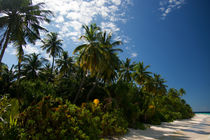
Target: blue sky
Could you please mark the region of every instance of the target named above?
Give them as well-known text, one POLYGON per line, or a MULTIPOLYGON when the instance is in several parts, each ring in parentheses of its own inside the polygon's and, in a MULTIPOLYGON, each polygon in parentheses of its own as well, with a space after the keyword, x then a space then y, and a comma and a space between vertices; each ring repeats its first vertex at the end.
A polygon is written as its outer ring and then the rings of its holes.
MULTIPOLYGON (((46 7, 55 13, 55 17, 52 18, 53 22, 49 25, 45 23, 42 24, 50 30, 48 31, 58 32, 64 41, 63 44, 64 49, 69 51, 71 55, 72 52, 77 45, 82 42, 78 40, 79 36, 84 32, 81 29, 82 24, 89 24, 95 22, 105 30, 112 31, 115 39, 120 39, 125 43, 120 47, 125 51, 120 55, 121 59, 130 58, 134 61, 144 61, 144 63, 151 66, 150 70, 155 73, 161 74, 163 78, 165 78, 169 87, 180 88, 184 88, 187 93, 184 97, 193 108, 194 111, 210 111, 210 72, 210 37, 210 11, 208 7, 210 4, 210 0, 204 0, 200 1, 196 0, 108 0, 51 0, 34 0, 35 3, 40 2, 46 2, 46 7)), ((3 60, 5 62, 10 65, 16 63, 15 49, 10 45, 3 60)), ((41 53, 43 56, 48 57, 39 47, 41 43, 37 42, 36 46, 27 45, 25 49, 25 53, 33 53, 31 52, 41 53)))

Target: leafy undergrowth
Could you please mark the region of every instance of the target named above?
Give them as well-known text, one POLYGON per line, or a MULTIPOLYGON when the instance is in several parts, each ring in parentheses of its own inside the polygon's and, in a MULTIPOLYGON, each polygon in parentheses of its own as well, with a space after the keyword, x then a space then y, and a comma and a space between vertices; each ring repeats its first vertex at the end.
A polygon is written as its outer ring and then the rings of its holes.
POLYGON ((128 124, 122 117, 121 111, 114 110, 109 112, 104 109, 102 104, 97 103, 93 103, 83 104, 79 107, 67 101, 63 101, 62 98, 53 98, 50 96, 45 96, 41 101, 34 105, 30 106, 21 113, 20 114, 15 124, 11 125, 4 125, 2 129, 0 138, 3 139, 7 138, 8 139, 53 139, 51 140, 58 139, 82 139, 86 140, 87 139, 96 140, 104 137, 108 137, 113 136, 122 135, 126 133, 128 124))

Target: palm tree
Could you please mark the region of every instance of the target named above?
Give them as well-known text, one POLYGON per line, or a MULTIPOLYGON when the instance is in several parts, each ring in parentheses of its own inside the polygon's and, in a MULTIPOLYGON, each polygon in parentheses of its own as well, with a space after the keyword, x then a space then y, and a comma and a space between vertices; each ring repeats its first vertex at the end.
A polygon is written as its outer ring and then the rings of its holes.
POLYGON ((167 89, 167 85, 165 85, 165 81, 166 82, 162 77, 161 79, 161 75, 157 74, 154 74, 153 83, 154 81, 154 91, 155 95, 165 95, 167 91, 166 87, 167 89))
POLYGON ((122 44, 122 42, 120 41, 112 41, 112 33, 107 34, 106 31, 105 32, 101 32, 98 34, 98 38, 100 45, 104 50, 104 59, 101 64, 102 67, 101 68, 99 72, 99 75, 100 73, 102 79, 106 82, 114 81, 116 77, 117 74, 116 71, 117 70, 119 69, 121 62, 118 56, 118 52, 122 52, 122 50, 118 48, 116 48, 117 46, 122 44))
POLYGON ((47 34, 47 37, 41 42, 43 42, 43 46, 40 47, 44 50, 46 50, 47 53, 51 56, 52 56, 53 60, 52 63, 51 74, 53 73, 55 58, 56 57, 60 55, 60 54, 63 50, 61 46, 62 46, 62 40, 58 39, 58 34, 56 33, 50 32, 52 33, 47 34))
POLYGON ((135 62, 131 63, 131 59, 126 58, 126 61, 125 62, 123 61, 120 68, 119 72, 119 76, 120 76, 119 80, 123 79, 123 80, 128 82, 131 81, 132 77, 132 73, 134 70, 135 63, 133 63, 135 62))
POLYGON ((55 76, 51 74, 51 66, 49 62, 48 62, 45 64, 44 65, 40 71, 39 74, 39 76, 42 80, 47 82, 48 83, 51 79, 55 79, 54 78, 53 76, 55 76))
POLYGON ((91 24, 89 28, 86 24, 82 26, 85 31, 85 35, 81 36, 80 39, 83 39, 86 43, 79 46, 75 48, 73 54, 79 53, 78 63, 83 70, 84 70, 84 74, 82 80, 75 98, 73 103, 77 103, 76 102, 79 96, 79 94, 84 83, 85 79, 89 72, 92 76, 96 74, 98 74, 97 73, 101 67, 100 67, 101 62, 103 59, 103 55, 104 51, 102 47, 99 45, 98 38, 98 33, 100 30, 100 28, 95 24, 91 24))
POLYGON ((186 91, 182 88, 180 88, 179 91, 179 96, 182 96, 186 94, 186 91))
POLYGON ((81 36, 80 39, 84 39, 83 40, 88 43, 86 43, 79 46, 75 48, 73 54, 79 53, 79 59, 78 59, 80 67, 82 67, 85 72, 90 72, 92 76, 93 75, 97 73, 94 73, 100 69, 100 63, 103 58, 103 53, 104 51, 102 47, 100 47, 97 36, 98 36, 98 31, 99 33, 100 29, 96 24, 91 24, 89 28, 87 25, 85 25, 81 26, 85 29, 85 35, 81 36))
POLYGON ((69 72, 71 72, 73 69, 73 60, 70 56, 69 58, 68 52, 64 51, 63 50, 62 56, 57 60, 56 61, 57 67, 60 68, 60 72, 65 76, 67 76, 69 72))
POLYGON ((134 66, 134 73, 132 74, 134 79, 139 85, 143 85, 145 81, 149 80, 151 78, 150 74, 152 73, 146 70, 151 66, 148 65, 146 66, 145 67, 143 62, 140 62, 134 66))
POLYGON ((178 90, 174 88, 170 88, 168 91, 168 94, 169 98, 174 98, 174 99, 178 97, 179 97, 179 91, 178 90))
POLYGON ((23 64, 23 72, 27 79, 34 79, 38 78, 38 74, 42 68, 44 63, 48 61, 47 60, 43 58, 39 58, 39 55, 41 54, 37 54, 34 53, 27 55, 24 56, 23 62, 22 66, 23 64))
MULTIPOLYGON (((19 47, 21 47, 24 45, 26 45, 27 41, 32 42, 30 43, 35 43, 36 39, 40 39, 40 31, 47 31, 46 29, 40 26, 41 22, 50 22, 50 21, 47 17, 47 16, 53 14, 48 10, 42 10, 42 7, 44 3, 39 3, 35 5, 33 5, 31 0, 1 0, 0 3, 1 7, 0 8, 0 13, 4 15, 5 16, 0 17, 0 29, 5 31, 4 32, 3 36, 0 42, 0 48, 1 52, 0 57, 0 63, 1 63, 3 56, 9 42, 14 42, 18 43, 19 47)), ((21 55, 23 54, 22 52, 21 55)))
MULTIPOLYGON (((118 68, 119 69, 121 62, 118 56, 118 52, 122 52, 122 50, 115 47, 123 43, 120 41, 116 41, 112 42, 112 35, 111 33, 107 34, 106 31, 104 32, 100 32, 98 35, 98 39, 100 47, 104 48, 102 56, 103 55, 104 56, 102 60, 101 60, 99 65, 100 65, 101 68, 97 71, 97 73, 96 77, 103 80, 105 84, 115 80, 116 78, 118 68)), ((91 94, 97 85, 97 78, 94 83, 93 81, 93 86, 87 95, 87 101, 88 101, 91 94)))

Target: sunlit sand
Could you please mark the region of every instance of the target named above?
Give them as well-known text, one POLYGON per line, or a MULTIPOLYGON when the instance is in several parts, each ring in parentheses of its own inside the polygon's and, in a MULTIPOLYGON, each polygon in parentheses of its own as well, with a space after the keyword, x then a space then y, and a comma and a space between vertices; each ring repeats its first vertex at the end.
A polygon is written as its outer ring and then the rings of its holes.
POLYGON ((130 129, 128 133, 128 134, 121 138, 119 139, 122 140, 159 140, 157 139, 164 140, 210 140, 210 115, 196 114, 192 119, 179 121, 175 121, 171 123, 162 123, 161 125, 153 126, 152 126, 146 130, 138 130, 130 129))

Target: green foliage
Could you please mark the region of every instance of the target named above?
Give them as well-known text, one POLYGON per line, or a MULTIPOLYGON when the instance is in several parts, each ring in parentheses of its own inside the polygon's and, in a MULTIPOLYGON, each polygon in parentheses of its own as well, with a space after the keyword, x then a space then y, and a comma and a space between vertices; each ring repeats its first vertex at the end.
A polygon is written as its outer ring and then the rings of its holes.
POLYGON ((123 114, 122 112, 116 109, 109 110, 105 109, 102 108, 104 108, 102 104, 97 105, 90 103, 86 105, 85 108, 86 109, 90 110, 93 116, 96 116, 100 118, 100 123, 98 127, 102 132, 102 134, 100 134, 104 137, 109 136, 115 136, 125 134, 127 132, 128 122, 124 119, 123 114))
POLYGON ((8 97, 5 95, 6 96, 2 96, 0 100, 0 120, 1 118, 0 122, 2 123, 3 122, 4 123, 5 122, 4 117, 7 112, 8 109, 10 105, 8 101, 8 97))
POLYGON ((12 120, 10 119, 14 119, 18 117, 17 116, 19 113, 19 105, 17 99, 11 99, 7 96, 9 95, 5 95, 1 97, 0 102, 0 123, 8 123, 12 120))
POLYGON ((44 96, 49 95, 47 94, 54 95, 55 93, 55 92, 53 88, 53 85, 50 83, 45 82, 40 80, 32 81, 34 80, 22 80, 17 88, 18 90, 15 92, 19 92, 19 93, 21 97, 21 108, 23 109, 30 105, 32 103, 36 103, 41 100, 44 96))
POLYGON ((10 92, 10 88, 13 83, 15 76, 13 70, 13 66, 9 69, 7 65, 2 63, 2 64, 0 63, 1 64, 0 67, 0 95, 9 94, 10 92))
POLYGON ((103 112, 101 106, 103 105, 96 105, 91 103, 85 106, 80 108, 76 106, 71 104, 67 101, 65 102, 60 98, 53 98, 49 96, 46 96, 37 104, 33 106, 30 106, 22 113, 20 115, 19 121, 21 128, 24 128, 24 133, 27 139, 40 139, 38 138, 47 139, 70 139, 68 138, 77 139, 98 139, 103 136, 104 137, 112 135, 117 135, 124 134, 127 128, 126 123, 121 117, 118 111, 112 112, 111 113, 107 112, 103 112))
MULTIPOLYGON (((89 125, 92 120, 91 120, 90 116, 90 112, 87 111, 85 112, 81 110, 77 107, 74 105, 72 105, 68 102, 64 103, 61 98, 59 98, 53 99, 52 97, 48 96, 42 99, 39 103, 33 106, 29 106, 24 112, 20 114, 20 118, 19 120, 21 123, 21 127, 25 128, 25 133, 27 138, 30 139, 66 139, 70 138, 75 139, 89 139, 89 135, 88 137, 84 132, 81 127, 82 123, 87 122, 89 123, 85 125, 89 125)), ((90 127, 88 126, 89 130, 91 126, 90 127)))
POLYGON ((142 111, 139 105, 141 100, 140 99, 141 97, 138 88, 133 85, 132 83, 129 83, 121 81, 116 84, 113 85, 110 89, 112 93, 112 98, 113 108, 116 107, 124 113, 122 114, 126 119, 129 123, 129 127, 138 128, 138 123, 136 123, 140 121, 140 119, 139 119, 143 112, 142 111))
POLYGON ((16 140, 19 134, 20 129, 18 128, 17 123, 17 118, 19 111, 19 107, 17 99, 11 99, 6 95, 5 95, 1 97, 0 102, 0 139, 5 140, 16 140))
POLYGON ((2 128, 0 128, 0 139, 3 140, 19 140, 19 134, 21 133, 21 129, 19 127, 15 126, 4 125, 4 127, 2 128))

